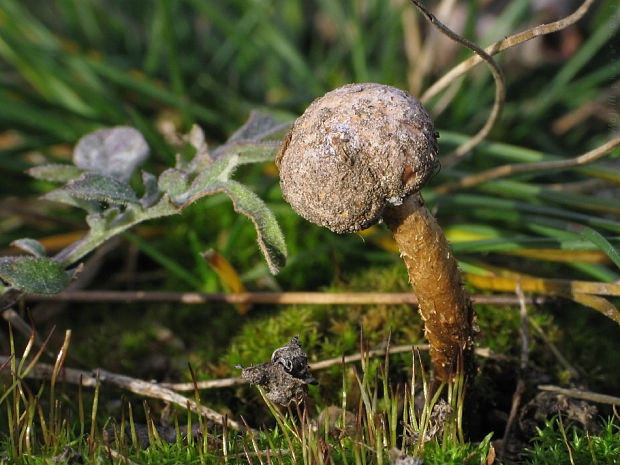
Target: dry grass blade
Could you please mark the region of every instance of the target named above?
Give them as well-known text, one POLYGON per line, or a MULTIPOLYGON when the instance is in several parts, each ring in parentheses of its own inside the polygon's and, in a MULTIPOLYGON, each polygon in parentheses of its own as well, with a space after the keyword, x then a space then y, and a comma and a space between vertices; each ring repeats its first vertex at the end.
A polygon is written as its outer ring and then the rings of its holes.
POLYGON ((537 278, 523 276, 513 277, 506 277, 486 276, 471 274, 465 274, 466 280, 472 285, 480 289, 499 291, 506 291, 515 287, 518 281, 524 291, 533 292, 540 294, 567 298, 592 308, 600 312, 620 325, 620 313, 614 305, 599 295, 620 296, 620 285, 609 283, 537 278))
POLYGON ((430 22, 449 38, 469 48, 488 64, 496 84, 495 95, 495 100, 490 114, 484 126, 470 139, 456 149, 442 161, 442 165, 449 166, 460 157, 464 155, 481 142, 488 134, 498 119, 504 104, 506 92, 506 88, 504 78, 501 70, 490 54, 480 47, 457 34, 439 21, 436 17, 429 12, 416 0, 411 0, 414 5, 425 15, 430 22))
MULTIPOLYGON (((216 302, 235 304, 245 303, 250 304, 307 305, 417 305, 418 301, 414 293, 350 292, 337 293, 315 292, 265 292, 219 293, 173 292, 121 291, 71 291, 52 295, 29 295, 25 297, 29 301, 98 302, 119 302, 124 303, 147 302, 173 302, 194 305, 216 302)), ((472 301, 477 304, 518 305, 518 300, 512 293, 503 295, 472 295, 472 301)), ((528 303, 532 303, 528 297, 528 303)))
POLYGON ((196 413, 203 415, 207 418, 219 424, 227 423, 228 426, 238 431, 242 431, 244 429, 242 425, 234 420, 226 419, 225 416, 207 407, 198 404, 193 400, 183 396, 169 389, 160 386, 156 384, 127 376, 108 372, 101 370, 100 375, 101 381, 110 383, 118 386, 140 395, 148 397, 156 398, 170 402, 185 408, 189 406, 190 409, 196 413))
MULTIPOLYGON (((568 16, 552 23, 540 25, 498 41, 485 48, 485 52, 490 55, 494 55, 507 49, 537 37, 559 31, 579 21, 588 11, 594 2, 594 0, 585 0, 577 10, 568 16)), ((429 101, 440 92, 451 84, 457 78, 484 60, 480 56, 474 55, 453 68, 426 90, 419 100, 424 104, 429 101)))
POLYGON ((519 373, 515 390, 513 394, 511 409, 509 415, 505 428, 500 449, 497 457, 501 458, 505 456, 508 441, 521 404, 521 399, 525 390, 525 382, 523 377, 526 370, 529 358, 529 340, 528 319, 527 308, 525 302, 525 298, 520 283, 517 283, 515 291, 521 302, 520 306, 521 326, 520 330, 521 340, 521 354, 520 358, 519 373))
POLYGON ((490 180, 509 176, 517 174, 530 173, 542 173, 555 170, 563 170, 589 164, 603 157, 620 146, 620 135, 602 145, 577 157, 571 159, 540 162, 513 164, 508 164, 500 166, 469 176, 462 178, 455 182, 446 184, 439 186, 434 190, 438 193, 444 194, 465 188, 469 188, 490 180))
POLYGON ((107 447, 106 450, 112 459, 117 460, 121 463, 125 464, 126 465, 138 465, 138 464, 122 454, 114 449, 107 447))
POLYGON ((539 385, 538 389, 545 391, 551 391, 571 397, 590 401, 600 403, 615 405, 620 405, 620 397, 597 393, 589 391, 584 391, 576 389, 569 389, 551 385, 539 385))

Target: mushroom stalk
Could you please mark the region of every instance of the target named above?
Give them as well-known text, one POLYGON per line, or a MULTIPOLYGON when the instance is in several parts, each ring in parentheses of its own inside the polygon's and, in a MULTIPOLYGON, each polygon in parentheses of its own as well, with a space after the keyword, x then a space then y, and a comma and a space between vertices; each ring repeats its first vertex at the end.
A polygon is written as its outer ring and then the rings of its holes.
POLYGON ((464 358, 465 375, 469 378, 476 372, 473 351, 473 327, 474 311, 462 283, 458 265, 438 224, 425 207, 419 191, 439 166, 437 136, 431 118, 420 102, 406 92, 394 87, 371 83, 346 85, 329 92, 313 102, 296 121, 281 146, 276 159, 279 170, 283 196, 299 214, 310 221, 341 234, 360 231, 383 219, 394 234, 419 301, 420 312, 425 321, 426 333, 430 346, 435 380, 447 381, 453 376, 461 353, 464 358))
POLYGON ((435 219, 425 206, 421 195, 416 192, 404 199, 402 205, 387 207, 383 213, 383 220, 392 232, 408 272, 410 282, 413 287, 419 302, 419 311, 425 323, 425 335, 430 345, 430 355, 435 378, 441 381, 448 380, 455 372, 455 364, 462 352, 466 377, 474 374, 475 367, 472 332, 474 312, 470 299, 464 289, 458 264, 440 227, 435 219))

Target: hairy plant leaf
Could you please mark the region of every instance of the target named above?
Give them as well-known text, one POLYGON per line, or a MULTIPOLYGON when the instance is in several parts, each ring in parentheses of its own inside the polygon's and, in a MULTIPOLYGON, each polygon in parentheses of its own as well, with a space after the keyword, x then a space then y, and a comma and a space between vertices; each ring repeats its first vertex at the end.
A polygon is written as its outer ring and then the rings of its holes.
POLYGON ((89 173, 85 173, 79 178, 70 182, 61 188, 73 196, 80 199, 124 205, 131 203, 138 203, 138 199, 135 192, 130 185, 115 178, 98 174, 89 173))
POLYGON ((214 186, 216 191, 220 191, 225 193, 232 199, 235 211, 243 214, 249 217, 254 224, 258 236, 257 240, 260 248, 266 260, 271 273, 277 274, 284 265, 286 261, 287 252, 284 238, 274 215, 259 197, 254 193, 241 184, 234 181, 230 181, 214 186))
POLYGON ((73 196, 70 192, 62 188, 60 188, 49 192, 42 197, 43 199, 56 202, 62 203, 67 205, 84 209, 86 212, 91 213, 100 212, 102 208, 99 202, 91 200, 87 200, 73 196))
POLYGON ((27 174, 37 179, 53 182, 66 183, 73 179, 78 177, 82 174, 82 170, 74 165, 60 164, 48 164, 34 167, 27 170, 27 174))
POLYGON ((218 189, 213 189, 221 183, 226 182, 233 173, 239 162, 239 157, 235 154, 217 159, 195 177, 190 186, 185 192, 179 193, 171 197, 172 202, 179 206, 191 203, 207 195, 210 195, 218 189))
POLYGON ((51 258, 22 256, 18 257, 6 257, 0 258, 0 278, 14 287, 28 293, 39 294, 53 294, 61 292, 67 285, 69 280, 68 276, 61 264, 51 258))
POLYGON ((143 162, 149 155, 149 147, 141 133, 132 127, 119 126, 99 130, 82 137, 75 148, 73 157, 75 165, 79 168, 115 178, 123 182, 128 182, 137 166, 143 162))
POLYGON ((184 203, 185 194, 188 189, 188 173, 175 168, 170 168, 161 173, 158 182, 158 186, 161 191, 167 193, 172 201, 176 204, 180 204, 184 203))
POLYGON ((243 140, 250 140, 259 141, 271 134, 271 131, 282 126, 271 114, 253 110, 250 114, 248 121, 231 136, 226 144, 243 140))
POLYGON ((47 255, 46 248, 38 241, 34 239, 30 238, 22 238, 11 242, 11 246, 18 248, 34 256, 39 257, 43 257, 47 255))
POLYGON ((276 151, 280 144, 284 131, 288 129, 291 123, 279 123, 273 116, 268 113, 262 113, 255 110, 251 114, 247 122, 231 136, 225 144, 219 147, 214 151, 213 158, 217 159, 232 153, 236 153, 240 155, 241 163, 249 163, 267 161, 273 160, 276 151))
POLYGON ((273 161, 280 144, 279 142, 245 142, 229 144, 223 147, 221 152, 218 152, 218 157, 223 157, 233 153, 239 155, 239 164, 246 164, 273 161))
POLYGON ((202 128, 195 124, 187 135, 187 140, 192 147, 196 150, 195 154, 189 165, 189 170, 193 172, 199 172, 213 162, 208 150, 208 145, 202 128))

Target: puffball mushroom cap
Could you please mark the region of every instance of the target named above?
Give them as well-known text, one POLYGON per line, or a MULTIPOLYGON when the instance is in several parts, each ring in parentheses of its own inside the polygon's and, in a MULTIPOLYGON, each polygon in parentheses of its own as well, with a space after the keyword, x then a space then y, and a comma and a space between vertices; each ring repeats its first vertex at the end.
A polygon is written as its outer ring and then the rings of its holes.
POLYGON ((434 173, 438 165, 437 134, 429 115, 420 102, 408 93, 394 87, 372 83, 346 85, 331 91, 314 101, 294 123, 279 150, 276 160, 280 173, 280 183, 285 200, 305 219, 339 233, 355 232, 367 228, 380 220, 385 207, 399 205, 405 197, 419 190, 434 173))

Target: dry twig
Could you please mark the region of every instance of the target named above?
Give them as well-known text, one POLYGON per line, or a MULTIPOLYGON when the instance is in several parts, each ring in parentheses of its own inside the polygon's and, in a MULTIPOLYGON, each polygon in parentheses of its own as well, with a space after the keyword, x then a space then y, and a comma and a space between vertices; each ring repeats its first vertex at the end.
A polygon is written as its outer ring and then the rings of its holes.
POLYGON ((508 164, 500 166, 462 178, 455 182, 446 184, 439 186, 434 190, 438 193, 445 194, 457 190, 474 186, 490 180, 505 177, 512 175, 526 173, 543 173, 554 170, 563 170, 589 164, 603 157, 620 146, 620 135, 598 147, 577 157, 570 159, 516 164, 508 164))
MULTIPOLYGON (((106 382, 142 396, 163 400, 195 412, 219 424, 224 424, 225 416, 203 405, 199 405, 196 401, 181 395, 168 388, 158 384, 131 377, 102 370, 96 370, 100 382, 106 382)), ((90 372, 63 367, 59 372, 58 379, 74 384, 80 384, 85 387, 97 387, 97 376, 90 372)), ((54 365, 38 363, 28 372, 27 377, 38 379, 51 379, 54 374, 54 365)), ((235 421, 226 418, 227 425, 238 431, 244 430, 242 425, 235 421)), ((0 356, 0 365, 10 357, 0 356)), ((21 359, 16 359, 17 364, 21 363, 21 359)))
POLYGON ((615 405, 620 405, 620 397, 602 394, 589 391, 585 391, 576 389, 569 389, 551 385, 539 385, 538 389, 545 391, 550 391, 565 395, 569 397, 581 399, 593 402, 615 405))
POLYGON ((526 370, 529 358, 529 340, 528 321, 527 308, 525 302, 525 297, 522 288, 518 282, 515 291, 521 302, 520 306, 521 326, 520 332, 521 338, 521 345, 520 368, 516 387, 513 396, 511 408, 504 432, 500 450, 498 454, 498 458, 504 458, 508 441, 510 435, 521 403, 521 399, 525 389, 525 382, 523 377, 526 370))
MULTIPOLYGON (((73 291, 50 295, 28 295, 24 298, 29 301, 101 302, 120 302, 125 303, 148 302, 173 302, 185 304, 202 304, 216 302, 235 304, 245 303, 252 304, 264 304, 295 305, 299 304, 320 305, 417 305, 418 301, 416 295, 410 292, 405 293, 357 292, 330 293, 320 292, 265 292, 219 293, 173 292, 121 291, 73 291)), ((479 304, 504 305, 516 305, 520 302, 514 295, 510 294, 489 295, 479 294, 471 296, 474 303, 479 304)), ((528 304, 539 303, 544 303, 544 299, 537 297, 526 299, 528 304)))
MULTIPOLYGON (((503 39, 492 44, 484 49, 487 54, 492 56, 507 49, 537 37, 559 31, 579 21, 587 12, 594 2, 594 0, 585 0, 577 10, 568 16, 552 23, 537 26, 503 39)), ((419 100, 424 104, 428 103, 431 99, 448 86, 457 78, 462 75, 475 66, 483 61, 482 57, 478 55, 474 55, 454 67, 427 89, 419 100)))
POLYGON ((482 141, 488 134, 498 119, 504 104, 506 92, 505 82, 501 70, 490 54, 480 47, 456 33, 443 24, 432 14, 421 5, 419 1, 415 0, 411 0, 414 5, 421 11, 430 22, 449 38, 469 48, 488 64, 496 84, 495 95, 495 100, 490 114, 484 126, 471 138, 446 157, 442 163, 445 166, 449 165, 448 159, 456 159, 463 156, 482 141))

